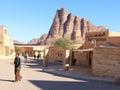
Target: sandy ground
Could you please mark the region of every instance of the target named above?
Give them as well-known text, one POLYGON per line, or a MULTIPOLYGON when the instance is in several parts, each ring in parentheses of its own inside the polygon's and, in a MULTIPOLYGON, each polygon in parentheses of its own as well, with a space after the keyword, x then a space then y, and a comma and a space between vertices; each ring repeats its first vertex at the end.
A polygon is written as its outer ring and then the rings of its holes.
POLYGON ((0 60, 0 89, 3 90, 45 90, 43 89, 32 83, 32 82, 36 82, 37 84, 37 81, 57 81, 55 80, 60 81, 74 81, 78 82, 80 80, 69 79, 71 78, 62 77, 62 80, 61 77, 56 76, 52 74, 41 72, 37 71, 39 70, 41 71, 40 67, 39 69, 30 68, 29 66, 34 66, 38 66, 37 67, 39 66, 35 64, 37 63, 30 64, 32 63, 27 64, 30 65, 28 66, 23 63, 22 65, 21 74, 22 78, 23 76, 22 81, 18 82, 14 82, 14 68, 13 61, 12 59, 10 60, 0 60))
POLYGON ((5 60, 0 60, 0 90, 68 90, 66 89, 71 90, 120 90, 120 86, 119 85, 115 85, 109 82, 93 80, 82 78, 81 77, 81 76, 85 76, 83 75, 80 76, 80 74, 79 75, 68 71, 61 71, 55 70, 55 66, 54 69, 50 68, 44 68, 39 64, 38 64, 36 60, 33 60, 29 59, 27 65, 24 64, 24 60, 22 63, 21 76, 23 77, 21 82, 14 82, 14 68, 13 59, 7 59, 5 60), (78 76, 78 77, 75 78, 74 76, 78 76), (54 72, 58 72, 58 74, 56 73, 54 72))

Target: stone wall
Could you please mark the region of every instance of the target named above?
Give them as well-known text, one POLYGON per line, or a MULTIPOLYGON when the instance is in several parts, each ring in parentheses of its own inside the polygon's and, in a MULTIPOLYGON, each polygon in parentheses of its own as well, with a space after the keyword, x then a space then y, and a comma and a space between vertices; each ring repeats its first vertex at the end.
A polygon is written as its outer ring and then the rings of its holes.
POLYGON ((110 48, 102 47, 97 47, 99 48, 95 48, 93 54, 93 61, 92 66, 93 64, 92 71, 93 69, 93 74, 98 76, 113 77, 119 77, 120 75, 120 48, 112 48, 108 47, 110 48))
POLYGON ((50 47, 49 50, 48 54, 48 58, 50 62, 59 61, 63 61, 66 57, 66 50, 59 49, 52 47, 50 47))

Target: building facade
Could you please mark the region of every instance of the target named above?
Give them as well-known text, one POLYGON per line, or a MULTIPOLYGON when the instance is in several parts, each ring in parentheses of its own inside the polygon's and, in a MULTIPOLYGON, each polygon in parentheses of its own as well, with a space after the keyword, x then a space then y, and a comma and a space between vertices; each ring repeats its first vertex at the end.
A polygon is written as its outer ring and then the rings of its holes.
POLYGON ((92 65, 92 73, 97 76, 110 77, 120 77, 120 48, 118 47, 98 47, 94 49, 93 54, 94 52, 93 57, 93 59, 92 62, 93 60, 92 65))
POLYGON ((86 36, 85 41, 86 42, 82 45, 81 49, 87 49, 97 47, 107 46, 111 46, 120 47, 120 33, 118 32, 110 32, 108 29, 107 31, 95 32, 87 32, 85 38, 86 36))
POLYGON ((19 47, 24 48, 24 52, 20 53, 24 56, 25 53, 27 53, 29 57, 34 57, 34 55, 36 55, 40 54, 41 58, 43 58, 44 54, 44 49, 48 48, 49 46, 36 45, 24 44, 14 44, 15 48, 19 47))
POLYGON ((93 74, 97 76, 115 77, 119 77, 120 75, 119 71, 120 69, 119 70, 120 64, 120 47, 119 49, 120 45, 120 36, 119 32, 117 33, 106 31, 102 31, 100 32, 90 32, 86 33, 86 39, 84 44, 79 49, 75 50, 72 51, 71 58, 72 58, 71 61, 72 62, 71 65, 79 65, 84 66, 82 65, 86 66, 91 69, 92 73, 93 74), (76 61, 75 60, 76 63, 75 64, 73 63, 74 61, 75 59, 76 61))
POLYGON ((8 35, 8 31, 7 27, 4 26, 0 26, 0 56, 10 56, 13 52, 14 50, 14 46, 13 41, 8 35))

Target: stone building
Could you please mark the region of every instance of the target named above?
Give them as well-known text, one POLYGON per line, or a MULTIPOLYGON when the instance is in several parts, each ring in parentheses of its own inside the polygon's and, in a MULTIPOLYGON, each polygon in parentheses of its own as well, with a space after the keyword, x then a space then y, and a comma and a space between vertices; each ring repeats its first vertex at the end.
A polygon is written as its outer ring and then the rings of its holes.
POLYGON ((84 62, 85 65, 89 65, 88 64, 88 61, 90 62, 89 63, 92 61, 90 61, 89 60, 91 60, 93 54, 93 48, 96 47, 120 47, 120 37, 119 33, 110 32, 108 31, 102 31, 100 32, 90 32, 86 33, 86 34, 85 38, 86 36, 85 42, 79 49, 75 50, 73 50, 74 56, 73 54, 73 58, 77 60, 76 63, 82 64, 84 62), (81 56, 83 58, 78 58, 81 56), (86 59, 86 64, 85 62, 86 59))
POLYGON ((79 49, 73 50, 72 49, 71 61, 71 65, 76 65, 74 64, 78 65, 82 65, 91 67, 92 57, 93 59, 93 49, 94 47, 98 47, 107 43, 108 41, 109 31, 103 31, 99 32, 87 32, 85 38, 86 36, 85 41, 85 42, 79 49))
POLYGON ((85 38, 86 36, 85 41, 86 42, 82 45, 81 49, 85 49, 97 47, 108 46, 114 46, 119 47, 120 45, 120 33, 118 32, 110 32, 108 29, 107 31, 93 32, 87 32, 85 38))
POLYGON ((69 52, 70 54, 69 50, 64 49, 60 49, 53 46, 52 46, 47 49, 45 49, 44 53, 46 54, 43 54, 47 57, 45 58, 43 64, 45 66, 49 66, 52 62, 53 64, 54 65, 60 65, 64 67, 64 69, 66 65, 69 64, 69 52))
POLYGON ((13 41, 8 35, 8 31, 7 27, 3 26, 0 26, 0 56, 9 56, 13 53, 14 49, 13 41))
POLYGON ((27 44, 14 44, 15 48, 17 47, 21 47, 25 49, 26 50, 22 53, 23 57, 25 53, 27 53, 29 57, 33 57, 34 55, 39 53, 41 56, 42 59, 44 55, 44 49, 48 48, 50 46, 44 45, 46 46, 41 45, 37 45, 27 44))
POLYGON ((98 76, 116 77, 120 76, 119 69, 120 71, 120 63, 119 65, 120 59, 119 60, 120 52, 120 48, 119 50, 120 44, 120 33, 116 33, 107 31, 103 31, 99 32, 92 32, 86 33, 86 39, 84 44, 79 49, 73 50, 72 49, 72 54, 70 55, 71 59, 71 63, 69 64, 73 65, 81 65, 87 67, 92 71, 91 73, 98 76), (75 61, 76 59, 75 64, 74 63, 74 59, 75 61))
POLYGON ((97 76, 112 77, 120 77, 120 48, 118 47, 98 47, 94 49, 94 51, 92 63, 92 73, 97 76))

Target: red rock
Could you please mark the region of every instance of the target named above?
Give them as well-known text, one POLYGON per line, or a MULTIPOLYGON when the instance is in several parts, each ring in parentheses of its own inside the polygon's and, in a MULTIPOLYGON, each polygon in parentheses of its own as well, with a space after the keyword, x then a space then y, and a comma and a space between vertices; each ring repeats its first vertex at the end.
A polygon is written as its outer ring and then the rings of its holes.
MULTIPOLYGON (((67 38, 73 40, 78 44, 84 43, 85 37, 86 32, 96 32, 108 30, 106 29, 102 26, 96 26, 94 25, 89 21, 84 18, 81 18, 77 16, 75 16, 72 14, 68 14, 67 10, 63 8, 60 8, 62 9, 56 11, 55 17, 52 24, 47 36, 46 39, 42 40, 41 43, 44 44, 52 44, 54 43, 56 39, 61 38, 67 38)), ((38 41, 34 40, 32 41, 36 42, 38 41)))

